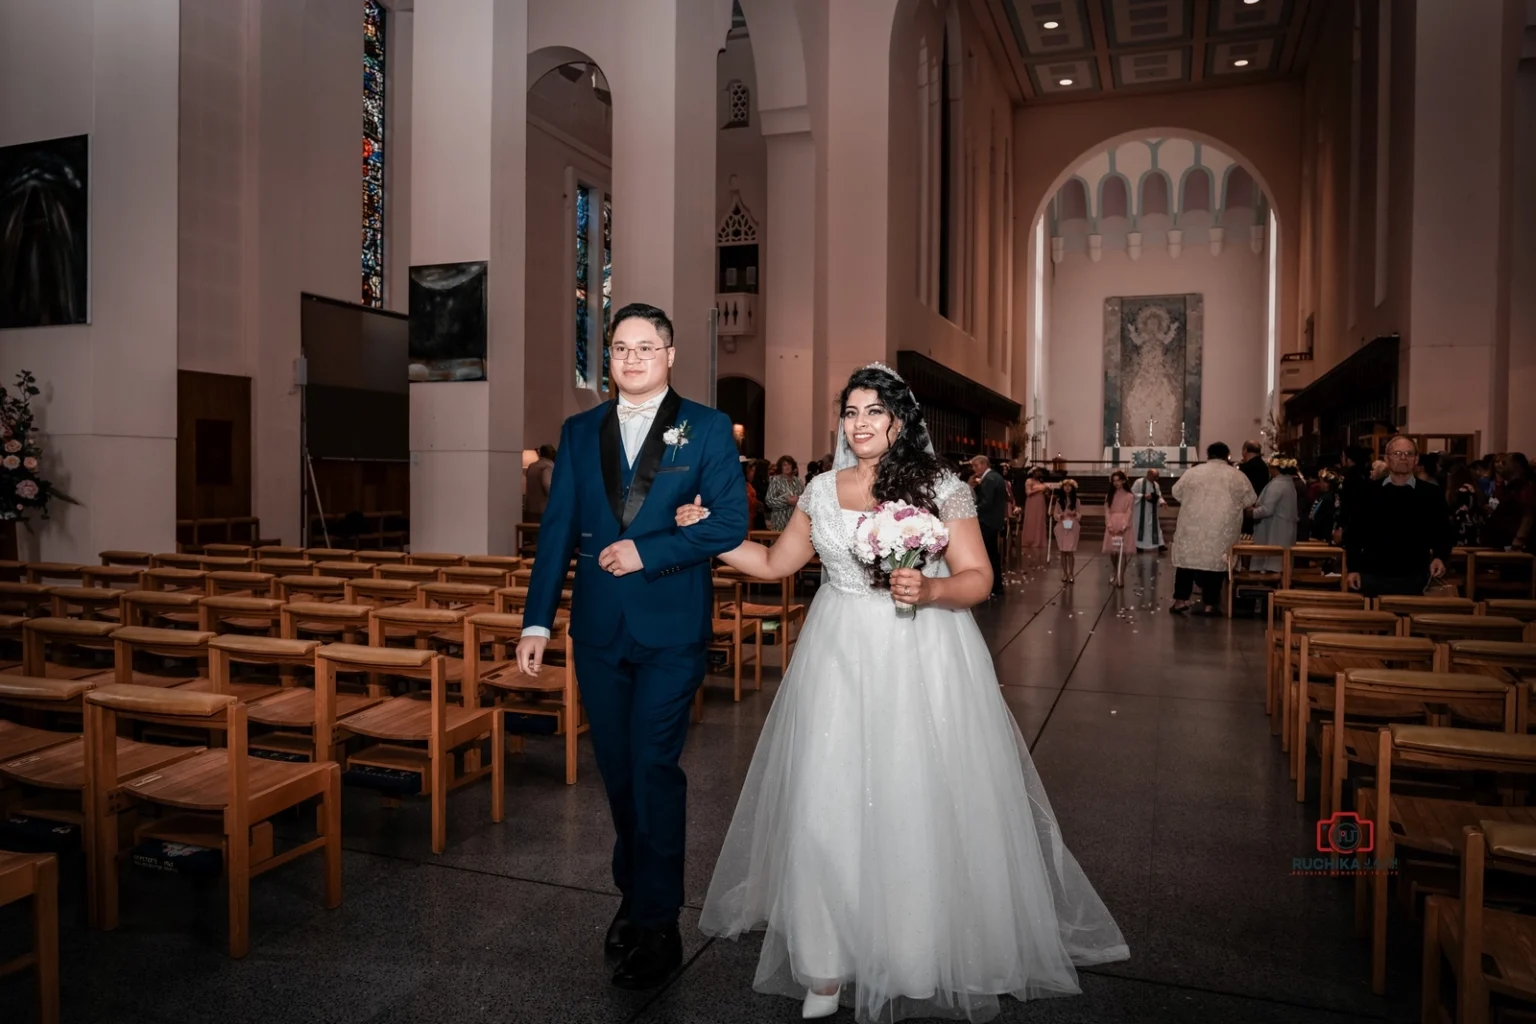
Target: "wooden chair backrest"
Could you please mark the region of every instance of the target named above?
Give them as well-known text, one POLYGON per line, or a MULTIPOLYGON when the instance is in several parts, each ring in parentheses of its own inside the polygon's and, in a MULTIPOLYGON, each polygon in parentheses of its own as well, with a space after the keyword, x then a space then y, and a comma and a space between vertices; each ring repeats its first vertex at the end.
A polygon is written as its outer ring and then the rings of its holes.
POLYGON ((1479 639, 1517 642, 1523 640, 1525 625, 1521 620, 1497 616, 1462 614, 1414 614, 1407 618, 1407 635, 1427 637, 1446 642, 1465 639, 1479 639))
POLYGON ((0 582, 0 613, 21 615, 31 617, 43 614, 51 607, 50 587, 40 584, 13 582, 0 582))
POLYGON ((514 568, 487 566, 455 566, 442 568, 440 575, 443 582, 448 583, 485 585, 497 588, 508 586, 514 568))
POLYGON ((1348 593, 1348 582, 1347 555, 1343 548, 1325 544, 1311 543, 1299 543, 1292 548, 1287 549, 1285 556, 1286 563, 1285 574, 1291 588, 1311 589, 1326 592, 1348 593), (1322 575, 1315 565, 1319 563, 1333 563, 1334 576, 1322 575))
POLYGON ((206 580, 208 573, 204 570, 167 566, 151 568, 144 573, 144 589, 154 591, 182 591, 202 594, 206 593, 206 580))
POLYGON ((278 576, 287 575, 316 575, 315 568, 316 564, 313 560, 297 557, 261 557, 258 561, 256 567, 258 571, 267 572, 278 576))
POLYGON ((468 555, 466 559, 466 566, 484 568, 486 567, 514 571, 522 566, 523 559, 515 555, 468 555))
POLYGON ((1305 664, 1309 659, 1326 658, 1341 668, 1384 668, 1431 672, 1435 668, 1436 648, 1433 642, 1420 638, 1408 638, 1392 635, 1311 632, 1302 637, 1302 660, 1305 664))
POLYGON ((239 596, 221 595, 206 597, 199 602, 199 630, 218 634, 222 632, 225 620, 233 618, 266 620, 272 627, 279 626, 283 601, 263 596, 239 596))
POLYGON ((420 599, 418 583, 408 580, 378 579, 350 579, 345 590, 345 601, 349 604, 365 604, 381 607, 400 605, 418 605, 420 599))
POLYGON ((316 601, 333 601, 340 602, 344 600, 347 581, 344 577, 310 576, 280 576, 274 582, 274 594, 282 600, 316 601))
POLYGON ((464 565, 464 556, 460 554, 440 552, 410 552, 407 557, 407 563, 413 565, 435 567, 437 568, 464 565))
POLYGON ((438 582, 422 584, 419 589, 423 606, 427 608, 466 608, 476 605, 490 605, 494 604, 496 587, 482 584, 438 582))
POLYGON ((149 567, 151 563, 152 553, 140 551, 114 549, 99 552, 99 557, 103 566, 112 566, 149 567))
POLYGON ((1536 622, 1536 600, 1518 599, 1496 599, 1488 599, 1483 604, 1485 614, 1518 619, 1527 623, 1536 622))
POLYGON ((253 558, 253 550, 250 545, 239 543, 211 543, 203 545, 203 555, 215 557, 253 558))
POLYGON ((1461 614, 1470 615, 1478 612, 1476 603, 1465 597, 1444 597, 1420 595, 1395 595, 1376 598, 1377 609, 1404 616, 1431 614, 1461 614))
POLYGON ((345 579, 364 579, 373 577, 377 568, 375 563, 368 562, 332 560, 317 562, 314 569, 316 575, 323 576, 339 577, 345 579))
POLYGON ((353 549, 315 547, 304 550, 304 557, 316 562, 329 561, 351 561, 356 560, 357 552, 353 549))
POLYGON ((440 576, 438 567, 410 564, 400 565, 380 564, 376 571, 377 578, 391 580, 407 580, 418 583, 433 582, 439 580, 440 576))
POLYGON ((193 554, 171 553, 158 553, 152 556, 151 563, 151 568, 201 569, 202 556, 193 554))
POLYGON ((199 568, 209 571, 232 571, 239 572, 254 571, 256 564, 254 558, 204 556, 199 559, 199 568))
POLYGON ((269 572, 223 571, 210 571, 205 580, 206 592, 209 597, 246 595, 254 597, 266 597, 271 595, 276 576, 269 572))
POLYGON ((1361 595, 1347 592, 1337 593, 1331 591, 1282 589, 1272 593, 1268 602, 1269 628, 1274 628, 1276 618, 1288 609, 1306 607, 1329 608, 1351 610, 1368 610, 1369 599, 1361 595))

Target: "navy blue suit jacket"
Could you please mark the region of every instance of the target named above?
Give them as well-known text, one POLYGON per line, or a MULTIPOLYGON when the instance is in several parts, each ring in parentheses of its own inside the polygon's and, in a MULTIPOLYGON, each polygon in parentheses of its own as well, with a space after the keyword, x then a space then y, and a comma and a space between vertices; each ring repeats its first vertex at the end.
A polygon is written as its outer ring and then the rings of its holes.
POLYGON ((582 645, 609 644, 622 620, 635 640, 648 648, 707 642, 711 638, 713 593, 711 559, 740 545, 749 529, 746 489, 729 418, 725 414, 683 398, 672 389, 663 400, 636 461, 630 486, 624 488, 625 462, 615 400, 568 418, 563 426, 548 502, 541 520, 537 553, 525 608, 525 626, 551 626, 572 554, 579 549, 572 600, 571 636, 582 645), (615 577, 596 563, 602 549, 621 539, 634 540, 644 571, 615 577), (691 501, 699 494, 712 514, 686 530, 675 526, 675 508, 691 501), (669 428, 686 426, 687 443, 669 447, 662 437, 669 428))

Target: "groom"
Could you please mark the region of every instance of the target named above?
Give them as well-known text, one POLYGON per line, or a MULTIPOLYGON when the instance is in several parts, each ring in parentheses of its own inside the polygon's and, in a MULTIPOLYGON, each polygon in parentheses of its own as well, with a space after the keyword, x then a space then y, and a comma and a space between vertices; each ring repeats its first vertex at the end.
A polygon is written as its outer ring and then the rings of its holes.
POLYGON ((712 558, 741 544, 748 527, 746 493, 729 418, 672 392, 668 380, 675 356, 672 323, 661 309, 636 302, 615 313, 610 343, 612 376, 619 398, 567 419, 563 427, 527 599, 517 659, 524 674, 538 674, 572 553, 577 555, 570 631, 579 686, 617 835, 612 876, 624 899, 605 939, 608 953, 618 958, 613 984, 640 990, 661 984, 682 962, 677 920, 683 899, 686 779, 679 763, 693 697, 704 676, 712 630, 712 558), (709 518, 685 530, 674 526, 675 509, 698 495, 711 511, 709 518))

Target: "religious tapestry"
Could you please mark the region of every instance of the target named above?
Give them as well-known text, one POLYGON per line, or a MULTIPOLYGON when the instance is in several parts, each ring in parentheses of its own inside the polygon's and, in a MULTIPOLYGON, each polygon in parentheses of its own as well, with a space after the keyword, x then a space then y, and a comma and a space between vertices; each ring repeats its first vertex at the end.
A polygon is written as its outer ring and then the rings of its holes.
POLYGON ((1111 297, 1105 302, 1104 365, 1104 446, 1119 444, 1128 448, 1198 446, 1203 342, 1203 302, 1201 294, 1167 296, 1111 297))

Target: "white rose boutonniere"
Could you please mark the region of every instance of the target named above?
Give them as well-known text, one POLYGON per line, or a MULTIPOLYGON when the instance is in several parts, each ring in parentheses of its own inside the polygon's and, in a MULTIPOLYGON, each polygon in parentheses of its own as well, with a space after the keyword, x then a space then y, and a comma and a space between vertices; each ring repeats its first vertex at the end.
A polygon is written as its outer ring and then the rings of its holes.
POLYGON ((664 431, 663 438, 664 443, 669 447, 669 461, 675 461, 679 449, 690 441, 691 429, 688 420, 684 420, 664 431))

